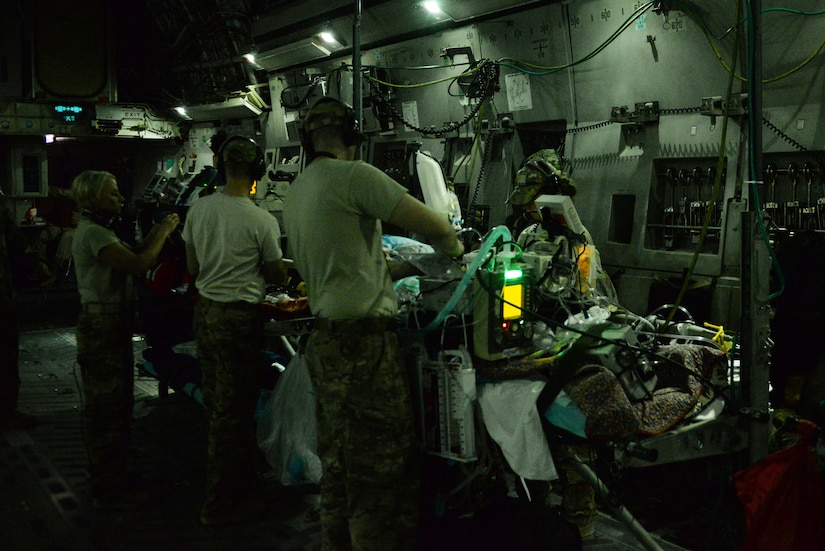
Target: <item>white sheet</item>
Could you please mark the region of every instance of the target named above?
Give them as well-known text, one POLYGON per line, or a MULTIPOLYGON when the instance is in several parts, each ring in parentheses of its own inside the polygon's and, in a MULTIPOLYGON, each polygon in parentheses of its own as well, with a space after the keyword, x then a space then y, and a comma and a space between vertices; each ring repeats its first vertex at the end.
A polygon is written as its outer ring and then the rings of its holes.
POLYGON ((508 463, 516 474, 526 479, 547 481, 559 479, 541 424, 536 405, 536 401, 546 382, 523 379, 517 379, 479 385, 478 396, 484 423, 490 436, 499 444, 508 463))

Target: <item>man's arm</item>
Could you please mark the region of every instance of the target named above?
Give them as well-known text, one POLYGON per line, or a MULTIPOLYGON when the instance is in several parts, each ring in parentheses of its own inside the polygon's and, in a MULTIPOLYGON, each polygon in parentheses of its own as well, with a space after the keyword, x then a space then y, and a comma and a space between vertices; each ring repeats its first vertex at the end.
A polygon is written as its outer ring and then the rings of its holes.
POLYGON ((464 251, 463 244, 459 241, 453 228, 446 216, 432 209, 410 195, 405 194, 395 208, 388 222, 414 233, 424 236, 435 249, 451 257, 460 256, 464 251))
POLYGON ((397 281, 406 277, 417 275, 425 275, 421 271, 408 261, 386 260, 386 261, 392 281, 397 281))

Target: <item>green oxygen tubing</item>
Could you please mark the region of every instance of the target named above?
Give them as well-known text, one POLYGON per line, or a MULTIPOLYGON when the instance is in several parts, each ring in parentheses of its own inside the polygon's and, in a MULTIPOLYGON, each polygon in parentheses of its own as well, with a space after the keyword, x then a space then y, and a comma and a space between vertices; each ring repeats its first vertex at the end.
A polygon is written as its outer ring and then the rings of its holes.
POLYGON ((503 225, 500 225, 493 228, 484 241, 478 251, 475 257, 471 262, 457 287, 444 307, 440 310, 436 316, 423 330, 427 332, 434 330, 442 324, 446 318, 453 310, 473 279, 477 270, 487 257, 488 252, 492 249, 499 238, 503 237, 505 242, 513 240, 509 228, 503 225))

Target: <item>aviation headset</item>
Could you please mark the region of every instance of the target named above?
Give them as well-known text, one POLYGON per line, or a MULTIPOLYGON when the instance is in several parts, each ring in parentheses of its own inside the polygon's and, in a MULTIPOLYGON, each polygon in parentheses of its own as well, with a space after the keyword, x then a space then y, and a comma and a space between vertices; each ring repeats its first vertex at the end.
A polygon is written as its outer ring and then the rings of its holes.
POLYGON ((338 126, 343 128, 343 143, 348 147, 363 141, 364 137, 359 130, 359 125, 353 109, 345 103, 335 98, 325 96, 318 100, 308 112, 301 127, 301 144, 310 157, 315 155, 310 133, 318 129, 331 126, 338 126))
POLYGON ((84 208, 81 213, 82 217, 91 221, 96 224, 113 231, 117 229, 122 220, 121 216, 119 215, 106 214, 98 212, 94 212, 84 208))
POLYGON ((240 135, 236 135, 226 139, 221 145, 218 151, 217 168, 222 180, 226 182, 225 169, 225 162, 243 162, 252 165, 252 176, 255 180, 259 180, 264 176, 266 169, 265 157, 262 150, 254 140, 245 136, 240 135), (239 147, 231 145, 234 144, 242 144, 247 147, 254 146, 255 156, 250 162, 245 158, 239 147), (233 155, 233 150, 237 151, 233 155))

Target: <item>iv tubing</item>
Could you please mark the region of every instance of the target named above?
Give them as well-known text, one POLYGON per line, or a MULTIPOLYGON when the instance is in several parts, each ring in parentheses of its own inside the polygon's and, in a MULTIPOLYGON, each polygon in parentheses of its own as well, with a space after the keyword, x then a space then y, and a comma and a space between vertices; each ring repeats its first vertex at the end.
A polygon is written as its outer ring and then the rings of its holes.
POLYGON ((471 282, 476 272, 499 237, 504 237, 504 241, 511 241, 512 237, 509 229, 504 224, 493 228, 486 240, 482 244, 473 260, 470 264, 461 280, 445 306, 429 324, 424 330, 430 331, 438 327, 453 310, 471 282))

